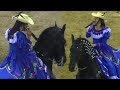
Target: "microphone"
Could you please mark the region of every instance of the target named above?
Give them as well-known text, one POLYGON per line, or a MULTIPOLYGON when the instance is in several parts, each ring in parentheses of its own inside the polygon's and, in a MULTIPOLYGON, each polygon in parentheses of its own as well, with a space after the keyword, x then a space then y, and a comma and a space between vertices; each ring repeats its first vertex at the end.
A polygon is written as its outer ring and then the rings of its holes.
POLYGON ((34 33, 30 30, 30 28, 27 29, 31 32, 32 37, 37 41, 38 39, 34 33))
POLYGON ((95 21, 93 21, 84 28, 86 28, 93 24, 95 21))
POLYGON ((37 41, 38 39, 32 31, 31 33, 32 37, 37 41))

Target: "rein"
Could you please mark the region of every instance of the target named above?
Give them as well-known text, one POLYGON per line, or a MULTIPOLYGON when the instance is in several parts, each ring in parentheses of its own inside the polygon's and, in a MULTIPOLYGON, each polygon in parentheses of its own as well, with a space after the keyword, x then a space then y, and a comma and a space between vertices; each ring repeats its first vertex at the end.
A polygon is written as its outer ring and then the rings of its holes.
MULTIPOLYGON (((90 49, 89 48, 90 43, 89 43, 85 40, 81 39, 82 44, 83 44, 85 49, 84 49, 86 54, 87 52, 91 57, 93 60, 94 56, 95 55, 91 55, 95 53, 93 51, 91 52, 92 49, 90 49), (88 43, 88 44, 87 45, 87 43, 88 43), (87 49, 88 49, 88 50, 87 51, 87 49), (88 51, 89 51, 89 52, 88 53, 88 51)), ((87 67, 79 68, 77 69, 81 71, 88 69, 87 68, 89 67, 85 66, 87 67)), ((91 45, 90 47, 91 48, 91 45)), ((78 47, 77 48, 78 50, 78 47)))
POLYGON ((89 67, 85 67, 81 68, 78 68, 78 70, 82 71, 87 69, 89 67))

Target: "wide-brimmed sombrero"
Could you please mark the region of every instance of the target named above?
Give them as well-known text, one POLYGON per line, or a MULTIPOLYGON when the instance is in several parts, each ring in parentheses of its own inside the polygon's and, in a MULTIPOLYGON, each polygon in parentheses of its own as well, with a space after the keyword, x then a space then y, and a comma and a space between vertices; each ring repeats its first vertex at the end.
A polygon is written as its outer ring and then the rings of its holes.
POLYGON ((100 18, 105 19, 104 14, 99 12, 95 13, 93 11, 92 16, 100 18))
POLYGON ((12 16, 13 21, 14 19, 19 21, 33 25, 34 25, 34 24, 33 20, 26 14, 20 13, 18 15, 14 16, 12 16))

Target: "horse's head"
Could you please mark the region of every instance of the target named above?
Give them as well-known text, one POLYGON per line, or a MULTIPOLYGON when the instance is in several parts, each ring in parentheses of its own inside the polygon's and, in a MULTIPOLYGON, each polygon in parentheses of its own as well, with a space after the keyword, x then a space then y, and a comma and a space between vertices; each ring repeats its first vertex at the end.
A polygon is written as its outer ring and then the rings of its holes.
POLYGON ((77 40, 74 39, 74 35, 71 35, 72 43, 72 45, 70 49, 70 58, 69 71, 72 71, 70 72, 75 71, 75 67, 77 63, 80 58, 80 55, 83 50, 83 44, 82 44, 80 39, 82 38, 75 39, 77 40))
POLYGON ((54 55, 55 61, 56 61, 58 66, 63 66, 65 64, 66 60, 66 56, 65 51, 66 41, 64 37, 64 33, 66 28, 66 24, 64 24, 62 28, 57 27, 57 25, 54 26, 56 26, 56 30, 58 30, 58 34, 57 32, 56 35, 54 38, 54 55))
POLYGON ((70 49, 70 58, 69 71, 72 71, 70 72, 75 71, 75 67, 77 63, 78 68, 82 68, 80 69, 84 68, 83 69, 87 66, 89 65, 87 65, 89 61, 88 62, 88 58, 93 57, 94 54, 92 54, 93 48, 90 43, 87 39, 83 38, 80 37, 75 40, 73 34, 72 37, 72 45, 70 49))
POLYGON ((55 26, 46 28, 40 35, 37 42, 35 44, 34 49, 36 52, 38 57, 39 57, 44 60, 45 64, 48 60, 52 61, 54 59, 59 66, 63 66, 65 64, 66 60, 65 49, 66 41, 64 37, 64 33, 66 28, 66 24, 64 24, 62 28, 58 27, 56 23, 55 22, 55 26))

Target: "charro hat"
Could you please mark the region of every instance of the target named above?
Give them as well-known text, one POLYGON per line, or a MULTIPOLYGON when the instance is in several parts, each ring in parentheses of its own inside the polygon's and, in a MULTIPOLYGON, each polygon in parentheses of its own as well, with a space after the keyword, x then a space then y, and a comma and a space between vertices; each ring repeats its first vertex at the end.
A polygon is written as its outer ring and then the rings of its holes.
POLYGON ((12 16, 13 21, 14 19, 19 21, 33 25, 34 25, 34 24, 33 20, 26 14, 20 13, 18 15, 14 16, 12 16))
POLYGON ((100 18, 105 19, 104 14, 99 12, 95 13, 93 11, 92 16, 100 18))

